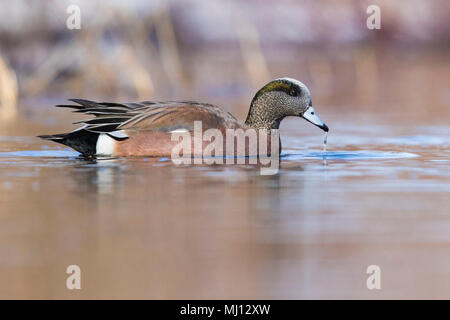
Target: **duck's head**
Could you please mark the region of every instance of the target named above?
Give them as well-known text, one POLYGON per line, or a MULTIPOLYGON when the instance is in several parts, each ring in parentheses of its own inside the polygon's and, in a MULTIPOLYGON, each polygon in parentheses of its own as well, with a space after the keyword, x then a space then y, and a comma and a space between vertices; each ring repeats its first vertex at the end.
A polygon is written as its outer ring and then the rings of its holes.
POLYGON ((327 132, 329 129, 326 124, 322 122, 312 106, 312 101, 309 89, 300 81, 290 78, 279 78, 270 82, 257 92, 252 101, 246 123, 248 125, 255 128, 278 129, 281 120, 288 116, 304 117, 303 118, 327 132))

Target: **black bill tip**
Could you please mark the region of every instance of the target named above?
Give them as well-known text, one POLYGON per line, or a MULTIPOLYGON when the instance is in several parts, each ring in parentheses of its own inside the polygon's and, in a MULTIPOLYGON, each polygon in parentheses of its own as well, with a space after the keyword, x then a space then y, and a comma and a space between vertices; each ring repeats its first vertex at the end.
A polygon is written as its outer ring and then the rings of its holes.
POLYGON ((328 126, 325 124, 322 125, 318 127, 320 128, 326 132, 330 131, 329 130, 328 126))

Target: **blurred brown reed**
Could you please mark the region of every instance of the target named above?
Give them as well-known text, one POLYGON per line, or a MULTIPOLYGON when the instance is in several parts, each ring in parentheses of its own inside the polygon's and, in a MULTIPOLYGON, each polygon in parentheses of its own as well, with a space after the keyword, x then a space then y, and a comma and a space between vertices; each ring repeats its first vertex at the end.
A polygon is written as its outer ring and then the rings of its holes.
POLYGON ((0 57, 0 120, 7 121, 13 120, 17 115, 18 86, 15 71, 9 68, 1 56, 0 57))

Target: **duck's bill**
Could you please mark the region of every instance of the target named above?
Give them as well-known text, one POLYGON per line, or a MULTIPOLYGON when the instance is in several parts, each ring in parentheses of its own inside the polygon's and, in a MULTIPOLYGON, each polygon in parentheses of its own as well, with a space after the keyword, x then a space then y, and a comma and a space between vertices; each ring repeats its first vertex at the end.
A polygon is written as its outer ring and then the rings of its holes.
POLYGON ((322 121, 316 113, 313 107, 308 107, 308 109, 303 113, 302 117, 308 121, 309 122, 315 125, 320 128, 326 132, 330 131, 329 130, 328 126, 324 123, 322 121))

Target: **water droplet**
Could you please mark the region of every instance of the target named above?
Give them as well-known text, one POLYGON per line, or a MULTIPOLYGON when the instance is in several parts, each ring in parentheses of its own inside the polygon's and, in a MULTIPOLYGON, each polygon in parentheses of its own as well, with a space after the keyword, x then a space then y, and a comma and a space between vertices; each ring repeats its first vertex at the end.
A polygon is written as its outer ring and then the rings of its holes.
POLYGON ((327 163, 327 138, 328 132, 325 132, 324 136, 323 145, 323 163, 326 167, 327 163))

